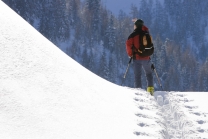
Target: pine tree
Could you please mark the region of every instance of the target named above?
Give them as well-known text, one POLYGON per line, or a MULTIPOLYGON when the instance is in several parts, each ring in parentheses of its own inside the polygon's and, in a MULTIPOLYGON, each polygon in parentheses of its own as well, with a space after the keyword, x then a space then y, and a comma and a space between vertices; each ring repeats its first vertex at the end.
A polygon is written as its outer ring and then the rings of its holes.
POLYGON ((106 30, 108 26, 108 18, 109 14, 107 10, 108 9, 102 8, 101 7, 100 17, 102 17, 100 20, 100 37, 102 41, 104 41, 105 35, 106 30))
POLYGON ((82 57, 82 62, 81 63, 85 68, 89 68, 89 58, 88 54, 87 49, 84 49, 83 53, 81 59, 82 57))
POLYGON ((132 19, 137 18, 139 18, 139 12, 137 6, 136 6, 133 4, 131 4, 131 9, 130 14, 132 19))
POLYGON ((55 27, 54 31, 56 32, 56 37, 57 35, 56 39, 58 39, 55 41, 60 41, 62 42, 69 38, 69 23, 66 13, 66 4, 65 0, 55 0, 57 1, 53 1, 53 7, 54 7, 53 11, 55 23, 55 27))
POLYGON ((56 41, 55 23, 55 22, 53 2, 52 0, 47 0, 49 1, 43 1, 41 4, 41 8, 40 10, 42 14, 40 17, 39 27, 38 29, 41 34, 42 34, 51 41, 54 42, 56 41))
POLYGON ((109 80, 109 66, 106 53, 105 50, 102 55, 100 60, 99 75, 100 76, 105 79, 108 80, 109 80))
POLYGON ((114 52, 113 54, 111 54, 109 62, 109 80, 114 83, 117 82, 118 82, 118 74, 117 76, 118 72, 118 68, 117 64, 116 55, 114 52))
MULTIPOLYGON (((153 20, 152 16, 153 18, 152 13, 152 8, 153 10, 152 5, 153 2, 148 2, 145 0, 141 0, 140 5, 139 13, 139 17, 137 17, 143 19, 144 22, 147 27, 151 27, 150 26, 152 22, 152 18, 153 20)), ((154 26, 153 26, 154 28, 156 27, 154 26)))
POLYGON ((166 31, 168 28, 168 24, 169 24, 168 20, 167 16, 168 17, 165 13, 166 13, 164 10, 163 6, 161 4, 158 0, 156 0, 156 4, 154 10, 155 20, 153 22, 152 27, 153 25, 152 29, 152 33, 153 32, 156 34, 160 34, 161 39, 163 40, 167 37, 169 37, 163 34, 167 32, 166 31))
POLYGON ((111 51, 113 51, 115 46, 115 38, 116 40, 115 31, 114 22, 114 18, 111 12, 110 18, 108 24, 108 28, 107 28, 105 36, 106 40, 105 39, 105 44, 104 44, 107 49, 111 51))
POLYGON ((207 87, 208 83, 208 57, 205 62, 203 67, 203 71, 202 75, 203 77, 202 81, 203 87, 203 91, 208 91, 208 85, 207 87))
POLYGON ((101 6, 100 4, 100 0, 86 0, 85 5, 86 19, 89 24, 88 26, 88 30, 89 34, 88 34, 90 37, 90 43, 91 45, 94 41, 98 41, 99 35, 98 35, 100 32, 100 10, 101 6))
POLYGON ((80 6, 81 4, 79 0, 66 0, 66 10, 67 8, 66 14, 67 14, 70 25, 74 28, 77 23, 80 23, 78 22, 79 20, 79 16, 80 6))

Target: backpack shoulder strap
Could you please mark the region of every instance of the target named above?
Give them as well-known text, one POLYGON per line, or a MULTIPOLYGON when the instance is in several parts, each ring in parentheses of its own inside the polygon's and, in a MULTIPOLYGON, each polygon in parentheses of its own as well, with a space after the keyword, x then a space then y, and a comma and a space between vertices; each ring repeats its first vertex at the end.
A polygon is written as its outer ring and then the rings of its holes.
POLYGON ((145 49, 144 44, 145 31, 141 30, 139 33, 139 50, 142 51, 145 49))

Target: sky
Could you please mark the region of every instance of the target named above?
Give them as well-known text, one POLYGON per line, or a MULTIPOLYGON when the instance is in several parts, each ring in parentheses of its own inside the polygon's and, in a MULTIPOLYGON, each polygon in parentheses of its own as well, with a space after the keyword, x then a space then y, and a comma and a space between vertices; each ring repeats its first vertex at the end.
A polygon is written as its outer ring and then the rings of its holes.
POLYGON ((159 91, 155 92, 155 96, 151 96, 144 90, 119 86, 109 82, 101 78, 85 68, 68 56, 38 32, 30 25, 1 1, 0 2, 0 97, 0 139, 136 139, 140 138, 145 139, 167 139, 172 138, 176 139, 180 138, 193 139, 208 139, 208 111, 207 104, 208 92, 171 92, 159 91))
MULTIPOLYGON (((120 10, 123 10, 127 15, 130 14, 131 7, 132 3, 133 5, 138 7, 139 9, 141 0, 135 0, 137 1, 133 0, 101 0, 101 3, 114 14, 117 16, 118 16, 120 10)), ((160 4, 163 4, 164 0, 158 0, 162 3, 160 4)), ((154 2, 154 0, 151 0, 151 2, 154 2)))
POLYGON ((106 6, 110 11, 116 15, 118 15, 120 10, 122 9, 126 14, 130 14, 131 3, 132 4, 133 4, 139 7, 139 2, 135 2, 135 0, 128 0, 128 2, 125 0, 118 0, 120 1, 116 0, 101 0, 101 1, 105 7, 106 6))

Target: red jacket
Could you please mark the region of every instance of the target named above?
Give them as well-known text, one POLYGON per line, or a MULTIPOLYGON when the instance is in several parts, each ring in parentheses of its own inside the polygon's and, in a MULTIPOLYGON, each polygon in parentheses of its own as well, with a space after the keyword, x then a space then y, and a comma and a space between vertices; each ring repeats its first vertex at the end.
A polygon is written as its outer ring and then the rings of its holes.
MULTIPOLYGON (((132 57, 133 56, 132 47, 133 45, 138 51, 139 47, 139 43, 140 45, 139 38, 139 32, 136 28, 133 33, 131 33, 126 42, 126 49, 128 56, 132 57)), ((137 60, 147 60, 151 58, 149 56, 145 57, 142 57, 137 54, 135 56, 136 61, 137 60)), ((146 26, 142 26, 142 30, 144 31, 148 31, 148 28, 146 26)))

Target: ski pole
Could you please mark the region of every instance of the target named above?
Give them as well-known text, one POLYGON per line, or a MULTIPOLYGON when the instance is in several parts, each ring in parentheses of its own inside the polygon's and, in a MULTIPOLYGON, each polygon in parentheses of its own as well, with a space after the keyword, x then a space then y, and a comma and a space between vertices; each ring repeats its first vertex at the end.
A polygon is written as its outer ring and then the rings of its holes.
POLYGON ((122 86, 123 86, 124 78, 125 80, 129 67, 129 66, 132 60, 132 56, 129 61, 125 72, 123 78, 121 85, 122 86))
POLYGON ((162 90, 163 91, 164 91, 161 83, 157 73, 153 63, 152 63, 151 67, 154 71, 156 75, 158 82, 162 90))

